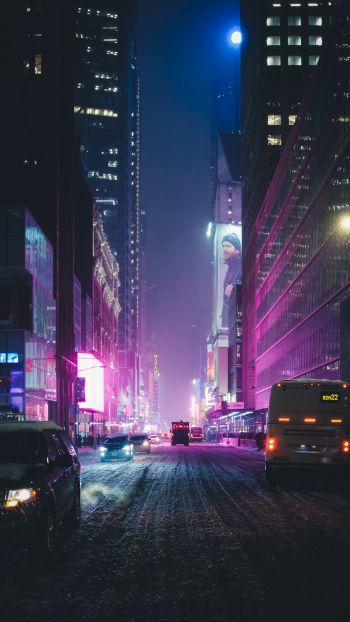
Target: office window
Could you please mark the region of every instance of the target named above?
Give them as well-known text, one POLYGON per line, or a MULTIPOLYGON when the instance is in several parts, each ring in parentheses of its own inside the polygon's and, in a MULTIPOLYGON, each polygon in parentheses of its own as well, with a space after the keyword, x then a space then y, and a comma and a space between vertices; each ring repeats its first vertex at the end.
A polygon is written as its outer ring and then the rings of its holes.
POLYGON ((42 55, 40 54, 35 54, 34 71, 35 74, 37 75, 41 75, 42 73, 42 55))
POLYGON ((302 65, 302 57, 299 55, 296 55, 292 56, 288 56, 288 65, 291 66, 298 66, 302 65))
POLYGON ((311 26, 322 26, 322 17, 320 16, 309 16, 308 19, 308 24, 311 26))
POLYGON ((295 114, 289 114, 288 117, 288 125, 291 126, 295 124, 297 117, 297 115, 295 114))
POLYGON ((309 65, 317 65, 320 57, 319 55, 310 55, 309 58, 309 65))
POLYGON ((277 45, 278 47, 281 43, 281 40, 279 35, 274 35, 276 36, 271 36, 267 37, 266 42, 267 46, 272 46, 277 45))
POLYGON ((309 45, 314 46, 322 46, 322 36, 309 35, 309 45))
POLYGON ((288 45, 290 45, 301 46, 302 42, 301 41, 301 36, 290 35, 289 37, 288 35, 288 45))
POLYGON ((288 26, 301 26, 301 16, 288 16, 288 26))
POLYGON ((268 56, 267 59, 267 65, 270 66, 277 66, 281 65, 281 56, 268 56))
POLYGON ((277 125, 280 126, 281 124, 281 115, 274 114, 270 114, 267 118, 267 122, 269 126, 273 126, 277 125))
POLYGON ((267 26, 279 26, 280 24, 280 16, 271 16, 266 18, 266 22, 267 26))
POLYGON ((268 135, 267 138, 267 144, 271 146, 281 146, 282 144, 282 136, 280 135, 268 135))

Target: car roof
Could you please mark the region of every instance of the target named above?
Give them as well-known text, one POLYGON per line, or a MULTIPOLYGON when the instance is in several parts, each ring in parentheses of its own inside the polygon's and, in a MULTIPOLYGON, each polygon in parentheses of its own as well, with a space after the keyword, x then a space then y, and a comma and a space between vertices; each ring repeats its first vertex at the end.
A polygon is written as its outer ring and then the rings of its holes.
POLYGON ((54 422, 50 421, 19 421, 15 422, 0 422, 0 433, 5 432, 5 433, 18 432, 41 432, 46 430, 63 431, 63 428, 54 422))
POLYGON ((135 437, 139 437, 142 436, 147 437, 147 434, 145 433, 133 433, 131 436, 131 438, 135 437))
POLYGON ((118 434, 108 435, 105 440, 110 439, 124 438, 128 436, 128 434, 126 433, 120 433, 118 434))

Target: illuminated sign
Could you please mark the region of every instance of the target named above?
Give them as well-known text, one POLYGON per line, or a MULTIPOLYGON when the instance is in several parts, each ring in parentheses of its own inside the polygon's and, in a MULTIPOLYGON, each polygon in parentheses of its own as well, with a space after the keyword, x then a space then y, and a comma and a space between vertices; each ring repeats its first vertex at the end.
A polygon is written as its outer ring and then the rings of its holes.
POLYGON ((0 355, 0 363, 6 363, 6 362, 10 364, 17 363, 19 363, 19 354, 17 353, 11 352, 7 353, 1 352, 0 355))
POLYGON ((96 412, 104 412, 104 366, 93 354, 89 353, 78 352, 78 378, 85 378, 85 401, 79 402, 79 407, 84 410, 90 410, 96 412))
POLYGON ((339 402, 340 400, 340 393, 337 391, 325 391, 321 393, 321 402, 339 402))
POLYGON ((240 279, 242 268, 242 227, 238 225, 217 224, 216 228, 214 244, 215 284, 215 302, 214 331, 223 328, 228 328, 229 300, 238 280, 240 279))

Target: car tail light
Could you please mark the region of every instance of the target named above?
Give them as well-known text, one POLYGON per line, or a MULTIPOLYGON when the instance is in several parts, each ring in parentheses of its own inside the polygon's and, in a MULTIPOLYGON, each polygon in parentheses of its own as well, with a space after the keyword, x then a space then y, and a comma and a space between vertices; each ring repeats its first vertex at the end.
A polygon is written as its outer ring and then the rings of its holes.
POLYGON ((271 452, 275 451, 277 446, 276 439, 275 437, 267 437, 266 444, 266 449, 271 452))
POLYGON ((345 438, 342 442, 342 452, 345 453, 349 453, 350 451, 350 440, 345 440, 345 438))

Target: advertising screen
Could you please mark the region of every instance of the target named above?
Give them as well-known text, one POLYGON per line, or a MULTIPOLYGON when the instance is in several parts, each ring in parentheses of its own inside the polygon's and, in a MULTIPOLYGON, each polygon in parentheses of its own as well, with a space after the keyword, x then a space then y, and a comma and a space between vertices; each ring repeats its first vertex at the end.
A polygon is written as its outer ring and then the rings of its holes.
POLYGON ((241 278, 242 264, 242 227, 239 225, 221 224, 217 224, 214 241, 215 285, 215 297, 214 304, 215 306, 214 319, 215 324, 214 331, 224 328, 228 328, 229 324, 229 300, 238 280, 241 278))
POLYGON ((79 402, 79 407, 84 410, 90 410, 96 412, 104 412, 104 368, 102 363, 95 357, 89 353, 78 352, 78 377, 85 378, 85 402, 79 402))

